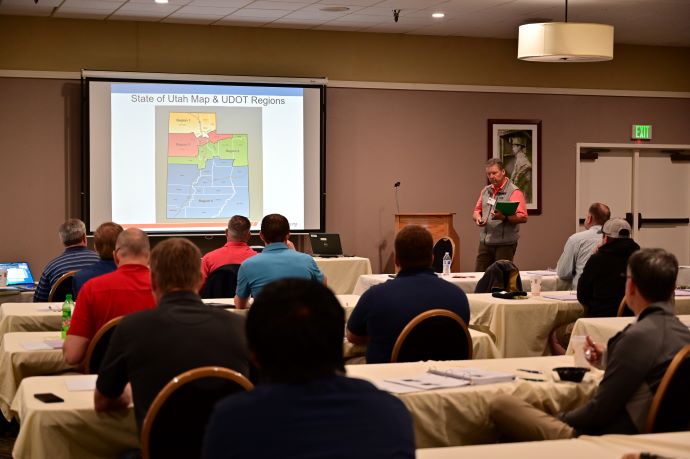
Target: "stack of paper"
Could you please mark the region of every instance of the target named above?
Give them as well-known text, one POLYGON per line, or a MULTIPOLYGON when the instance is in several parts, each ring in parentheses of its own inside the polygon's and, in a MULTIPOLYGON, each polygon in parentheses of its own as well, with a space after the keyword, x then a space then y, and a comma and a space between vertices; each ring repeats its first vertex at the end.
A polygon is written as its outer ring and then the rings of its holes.
POLYGON ((438 369, 433 368, 427 371, 433 374, 440 375, 451 378, 455 378, 468 381, 471 385, 477 385, 498 383, 509 382, 515 380, 515 375, 511 373, 505 372, 494 371, 473 367, 469 367, 465 368, 460 368, 438 369))

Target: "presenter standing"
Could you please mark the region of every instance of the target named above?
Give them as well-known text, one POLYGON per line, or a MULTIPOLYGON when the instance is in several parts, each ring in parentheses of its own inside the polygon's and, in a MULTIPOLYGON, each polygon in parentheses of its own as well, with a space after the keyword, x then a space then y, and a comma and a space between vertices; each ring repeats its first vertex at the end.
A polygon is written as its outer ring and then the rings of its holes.
POLYGON ((495 261, 503 259, 512 261, 516 250, 519 236, 519 224, 527 222, 527 211, 524 195, 513 182, 508 179, 503 163, 498 158, 491 158, 486 164, 486 175, 490 184, 482 189, 473 213, 473 221, 481 228, 478 252, 474 271, 483 272, 495 261), (514 215, 507 216, 495 208, 495 202, 507 201, 518 202, 518 206, 514 215))

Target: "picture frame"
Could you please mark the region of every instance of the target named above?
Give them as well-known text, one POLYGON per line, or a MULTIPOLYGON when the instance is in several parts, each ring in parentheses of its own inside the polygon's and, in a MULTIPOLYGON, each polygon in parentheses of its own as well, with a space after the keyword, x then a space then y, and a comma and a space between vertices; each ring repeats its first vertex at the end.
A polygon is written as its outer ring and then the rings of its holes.
POLYGON ((488 158, 497 158, 503 161, 507 176, 524 194, 529 215, 541 215, 541 120, 499 119, 488 119, 488 158))

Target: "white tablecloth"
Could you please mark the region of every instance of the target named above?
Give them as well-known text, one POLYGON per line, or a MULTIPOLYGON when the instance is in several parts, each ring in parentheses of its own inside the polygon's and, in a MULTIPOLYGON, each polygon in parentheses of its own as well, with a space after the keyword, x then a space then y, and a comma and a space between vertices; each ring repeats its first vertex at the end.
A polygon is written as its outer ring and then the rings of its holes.
POLYGON ((30 292, 19 292, 15 293, 5 292, 0 293, 0 305, 8 302, 18 303, 16 302, 33 302, 34 291, 30 292))
MULTIPOLYGON (((596 342, 606 345, 607 341, 617 333, 621 331, 628 325, 635 321, 635 317, 613 317, 609 318, 584 318, 578 319, 573 328, 571 336, 588 335, 596 342)), ((684 323, 690 326, 690 315, 679 315, 678 318, 684 323)), ((566 354, 573 354, 574 350, 572 346, 572 339, 567 348, 566 354)))
POLYGON ((43 376, 24 379, 18 390, 11 409, 18 416, 21 427, 13 451, 13 457, 25 459, 71 459, 114 458, 125 451, 139 448, 139 438, 133 408, 121 413, 95 413, 93 406, 94 391, 90 390, 75 392, 68 391, 64 381, 73 378, 83 378, 83 376, 43 376), (34 397, 35 393, 53 393, 65 400, 61 403, 45 404, 34 397))
POLYGON ((369 258, 355 257, 321 258, 316 256, 314 259, 317 265, 327 278, 328 287, 336 294, 351 294, 359 277, 363 275, 371 274, 372 270, 369 258))
POLYGON ((61 327, 61 303, 5 303, 0 306, 0 338, 6 333, 10 332, 29 331, 58 331, 61 327), (48 310, 49 307, 54 310, 48 310))
MULTIPOLYGON (((481 279, 484 273, 478 272, 468 272, 464 273, 453 273, 449 276, 439 276, 457 286, 467 293, 474 293, 477 282, 481 279)), ((390 275, 386 274, 371 274, 360 276, 355 285, 353 293, 357 295, 361 295, 372 286, 385 282, 391 279, 390 275)), ((565 290, 569 288, 569 285, 561 282, 555 274, 542 275, 542 291, 548 291, 565 290)), ((525 291, 531 291, 531 281, 539 271, 521 271, 520 274, 525 291)))
MULTIPOLYGON (((566 301, 546 298, 542 296, 511 300, 492 297, 491 294, 468 294, 471 315, 470 320, 471 326, 488 329, 496 338, 496 346, 503 357, 526 357, 546 355, 550 354, 547 337, 550 331, 556 324, 572 322, 583 314, 583 308, 577 301, 573 300, 566 301)), ((560 292, 543 292, 547 294, 560 292)))
POLYGON ((9 407, 13 400, 18 386, 23 379, 32 376, 57 374, 75 368, 64 363, 62 349, 38 350, 28 350, 23 347, 22 343, 43 341, 47 339, 60 339, 60 332, 15 332, 5 334, 2 339, 2 344, 0 348, 0 409, 7 420, 11 419, 9 407))
POLYGON ((501 444, 442 448, 418 449, 416 455, 417 459, 495 458, 533 459, 540 458, 577 459, 620 459, 625 453, 648 452, 670 458, 688 457, 690 445, 690 432, 654 434, 644 435, 607 435, 598 437, 582 436, 575 439, 501 444))
POLYGON ((499 394, 513 394, 551 413, 570 410, 592 398, 603 372, 595 370, 588 373, 582 383, 556 382, 551 374, 554 367, 573 365, 573 356, 552 357, 543 357, 443 362, 428 362, 364 365, 347 365, 348 376, 365 379, 374 382, 386 379, 418 376, 432 367, 440 369, 455 367, 478 367, 492 370, 509 371, 528 378, 535 378, 535 374, 522 372, 517 369, 529 369, 541 371, 544 382, 534 382, 516 378, 514 382, 401 394, 397 395, 407 407, 413 418, 417 448, 439 447, 491 443, 496 441, 496 433, 489 419, 489 403, 499 394))

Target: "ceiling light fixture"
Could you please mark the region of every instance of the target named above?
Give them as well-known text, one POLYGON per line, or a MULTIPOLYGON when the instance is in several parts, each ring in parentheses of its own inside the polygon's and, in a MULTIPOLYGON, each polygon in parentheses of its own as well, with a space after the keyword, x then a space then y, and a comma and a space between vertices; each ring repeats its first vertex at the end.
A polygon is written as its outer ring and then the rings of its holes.
POLYGON ((156 4, 168 4, 168 0, 154 0, 156 4))
POLYGON ((432 14, 432 18, 443 18, 445 17, 445 13, 441 12, 435 12, 433 13, 432 14))
POLYGON ((527 61, 550 62, 595 62, 613 60, 614 27, 606 24, 588 23, 568 23, 568 0, 565 0, 565 22, 551 22, 527 24, 519 26, 518 51, 518 59, 527 61))

